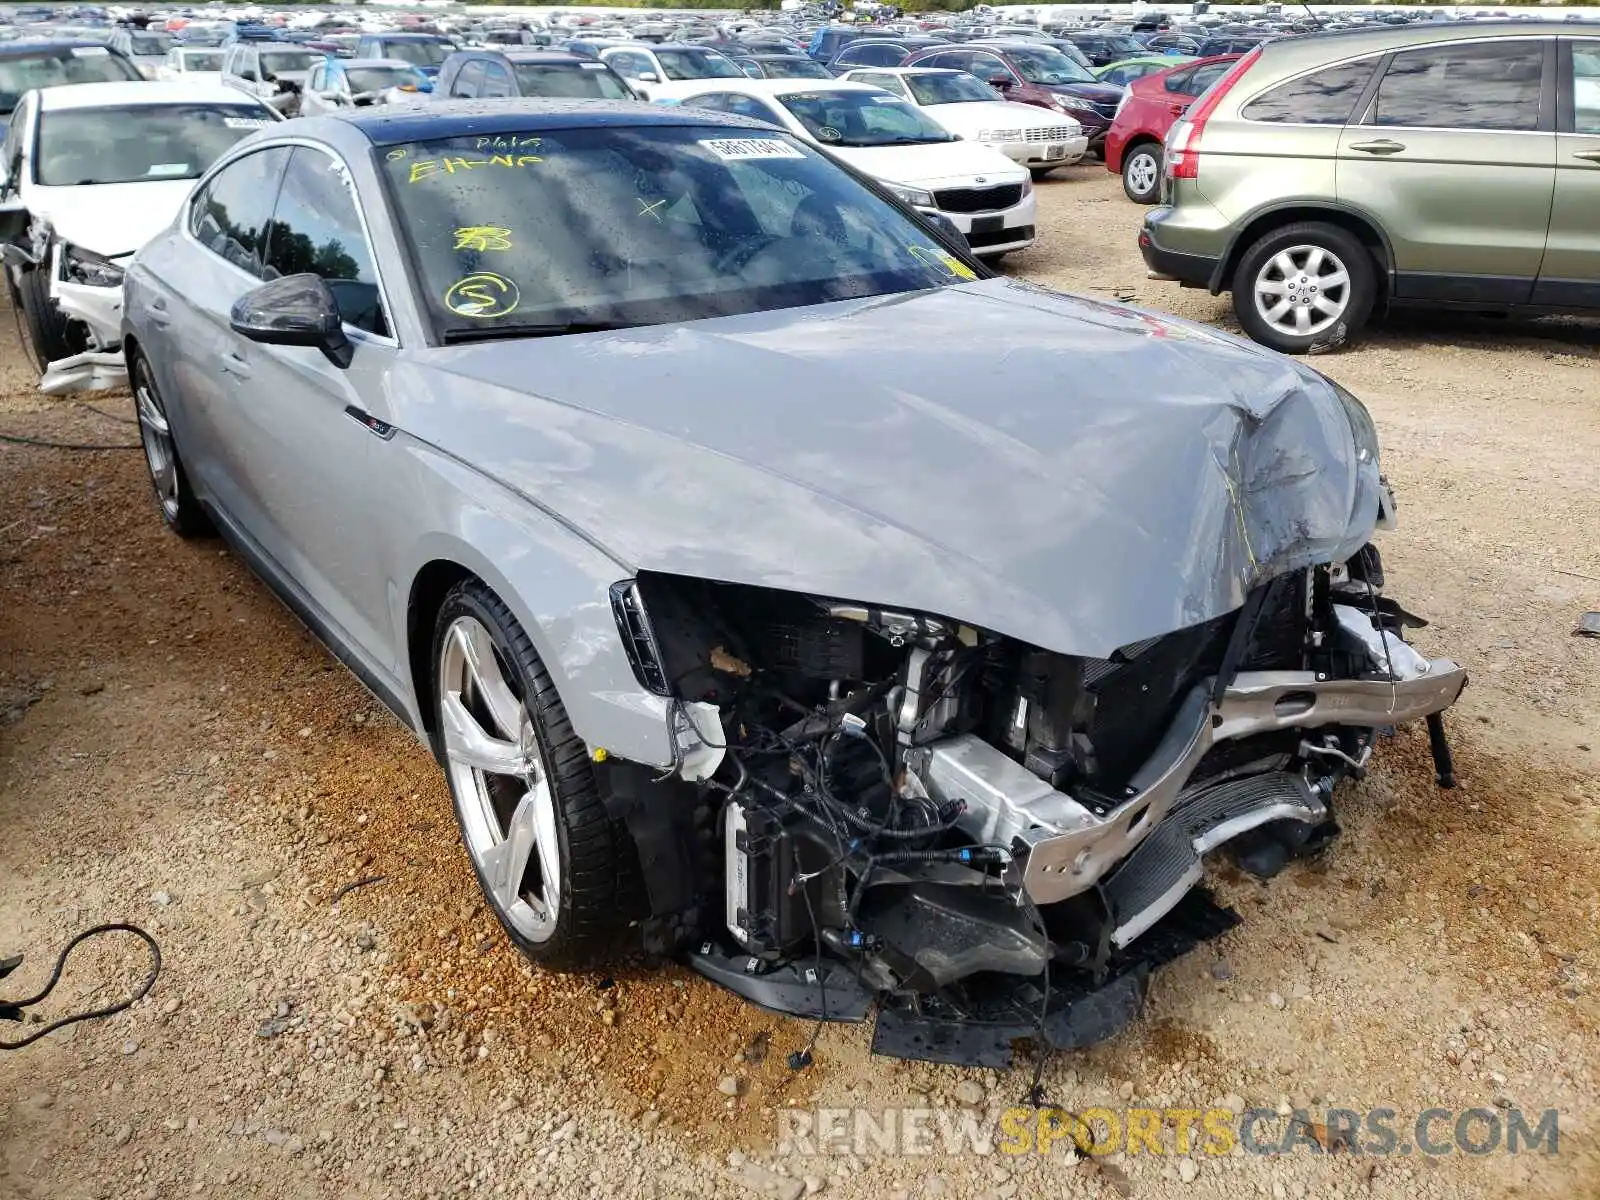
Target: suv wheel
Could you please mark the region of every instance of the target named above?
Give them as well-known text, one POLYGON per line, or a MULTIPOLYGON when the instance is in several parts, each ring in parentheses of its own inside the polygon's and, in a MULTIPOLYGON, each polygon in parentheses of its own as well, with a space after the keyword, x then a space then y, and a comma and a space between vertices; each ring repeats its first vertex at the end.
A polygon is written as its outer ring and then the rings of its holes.
POLYGON ((1246 333, 1257 342, 1290 354, 1318 353, 1342 346, 1365 325, 1374 303, 1376 286, 1373 259, 1360 241, 1344 229, 1332 225, 1308 222, 1289 225, 1268 233, 1249 247, 1239 261, 1232 284, 1234 309, 1246 333))
POLYGON ((1122 175, 1124 189, 1128 198, 1139 204, 1154 204, 1159 196, 1163 162, 1163 148, 1159 143, 1145 142, 1131 149, 1124 156, 1122 175))

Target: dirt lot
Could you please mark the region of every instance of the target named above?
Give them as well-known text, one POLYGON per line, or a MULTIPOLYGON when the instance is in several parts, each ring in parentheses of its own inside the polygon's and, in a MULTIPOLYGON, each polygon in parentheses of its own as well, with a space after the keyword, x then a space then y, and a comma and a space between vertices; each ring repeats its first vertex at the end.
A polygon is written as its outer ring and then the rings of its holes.
MULTIPOLYGON (((791 1196, 800 1186, 832 1196, 1357 1197, 1600 1196, 1600 888, 1600 642, 1570 636, 1579 613, 1600 606, 1600 328, 1591 323, 1405 320, 1318 365, 1367 400, 1377 418, 1403 524, 1385 543, 1392 592, 1434 620, 1421 643, 1469 665, 1474 681, 1453 717, 1462 789, 1434 788, 1423 738, 1408 731, 1382 749, 1377 771, 1343 799, 1344 838, 1323 858, 1260 886, 1223 870, 1214 882, 1246 919, 1236 932, 1158 975, 1145 1017, 1109 1046, 1052 1062, 1044 1079, 1051 1100, 1067 1106, 1394 1108, 1401 1131, 1425 1108, 1559 1108, 1559 1154, 1466 1156, 1120 1154, 1106 1158, 953 1154, 804 1158, 773 1147, 779 1108, 1012 1105, 1027 1078, 874 1060, 862 1028, 829 1028, 808 1071, 792 1075, 783 1060, 809 1030, 743 1006, 678 968, 565 978, 533 971, 508 948, 477 898, 432 761, 217 543, 186 545, 162 532, 139 455, 0 447, 0 953, 25 948, 29 961, 0 991, 33 991, 68 935, 99 920, 135 919, 160 938, 167 965, 150 998, 118 1018, 65 1031, 0 1060, 0 1198, 564 1196, 791 1196)), ((1111 177, 1086 166, 1040 187, 1043 245, 1007 264, 1014 275, 1229 325, 1228 302, 1146 280, 1132 239, 1140 217, 1111 177)), ((132 441, 127 397, 102 397, 99 411, 38 398, 10 333, 0 351, 0 432, 105 444, 132 441)), ((133 949, 90 947, 75 962, 52 1013, 115 998, 143 968, 133 949)))

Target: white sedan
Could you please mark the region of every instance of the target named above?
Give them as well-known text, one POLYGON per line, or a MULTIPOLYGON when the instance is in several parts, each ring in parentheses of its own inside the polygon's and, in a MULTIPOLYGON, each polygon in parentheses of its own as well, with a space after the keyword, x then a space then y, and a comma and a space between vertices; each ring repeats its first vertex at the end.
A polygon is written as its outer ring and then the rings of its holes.
POLYGON ((134 253, 171 222, 199 176, 234 142, 282 118, 265 103, 222 84, 147 82, 72 84, 23 94, 0 151, 0 241, 6 242, 5 275, 12 302, 22 318, 26 345, 44 376, 40 387, 48 393, 110 387, 122 381, 121 326, 123 273, 134 253))
POLYGON ((969 73, 953 69, 910 67, 886 68, 862 68, 847 72, 840 78, 881 88, 921 108, 942 126, 963 138, 985 144, 1030 169, 1038 176, 1054 168, 1078 163, 1087 152, 1087 139, 1080 124, 1071 118, 1054 114, 1037 106, 1008 101, 988 85, 969 73))
POLYGON ((960 138, 935 122, 921 109, 878 88, 859 83, 802 79, 740 79, 704 79, 702 88, 681 95, 677 102, 754 118, 779 127, 826 149, 841 161, 874 178, 908 205, 945 215, 966 238, 974 253, 990 261, 1035 241, 1035 204, 1029 171, 993 149, 960 138))
POLYGON ((216 47, 177 46, 168 51, 166 58, 155 71, 156 80, 168 82, 220 83, 222 78, 221 71, 224 51, 216 47))

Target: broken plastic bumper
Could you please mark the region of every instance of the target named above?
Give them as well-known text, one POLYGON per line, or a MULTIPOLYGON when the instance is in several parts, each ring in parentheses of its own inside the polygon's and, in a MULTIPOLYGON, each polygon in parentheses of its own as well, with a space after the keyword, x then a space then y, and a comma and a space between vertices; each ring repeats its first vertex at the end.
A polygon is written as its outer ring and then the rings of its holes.
POLYGON ((51 285, 51 296, 64 316, 83 325, 88 330, 89 351, 48 363, 40 382, 40 392, 53 395, 102 390, 125 385, 127 380, 124 360, 119 348, 123 300, 121 287, 104 287, 71 282, 58 278, 51 285))
POLYGON ((40 391, 49 395, 69 394, 78 392, 106 390, 125 385, 127 381, 125 362, 121 353, 109 351, 91 351, 49 363, 40 382, 40 391))

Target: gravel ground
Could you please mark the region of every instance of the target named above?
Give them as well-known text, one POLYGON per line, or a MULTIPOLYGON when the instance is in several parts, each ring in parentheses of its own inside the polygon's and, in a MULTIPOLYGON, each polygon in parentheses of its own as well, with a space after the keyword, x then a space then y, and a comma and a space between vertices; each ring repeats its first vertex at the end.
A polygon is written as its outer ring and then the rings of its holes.
MULTIPOLYGON (((806 1158, 774 1146, 778 1110, 793 1106, 984 1108, 1015 1103, 1027 1077, 873 1060, 862 1028, 829 1028, 805 1073, 783 1065, 809 1029, 750 1009, 679 969, 619 963, 613 976, 542 974, 512 953, 477 898, 439 776, 428 757, 217 543, 185 545, 161 531, 138 454, 0 449, 0 952, 25 948, 29 961, 0 991, 33 991, 68 935, 99 920, 135 919, 161 939, 167 965, 152 995, 124 1015, 59 1033, 0 1061, 0 1198, 573 1196, 1110 1197, 1454 1197, 1600 1194, 1597 842, 1600 838, 1600 642, 1570 636, 1578 614, 1600 603, 1600 326, 1582 323, 1409 320, 1377 327, 1357 349, 1316 363, 1369 402, 1380 427, 1403 526, 1384 542, 1393 593, 1433 620, 1422 646, 1468 663, 1475 677, 1453 719, 1462 789, 1434 789, 1423 737, 1403 731, 1340 809, 1346 836, 1325 856, 1262 886, 1221 868, 1213 884, 1246 918, 1240 929, 1159 974, 1144 1018, 1110 1045, 1052 1061, 1044 1079, 1061 1105, 1248 1106, 1561 1109, 1560 1153, 1438 1158, 1334 1154, 1073 1157, 948 1154, 806 1158)), ((1043 245, 1008 262, 1011 274, 1231 326, 1227 301, 1147 281, 1132 240, 1141 214, 1102 170, 1084 166, 1039 187, 1043 245)), ((102 397, 98 411, 37 397, 13 338, 0 349, 0 431, 107 444, 132 440, 127 397, 102 397)), ((75 957, 53 1014, 121 996, 143 967, 133 948, 94 945, 75 957)))

